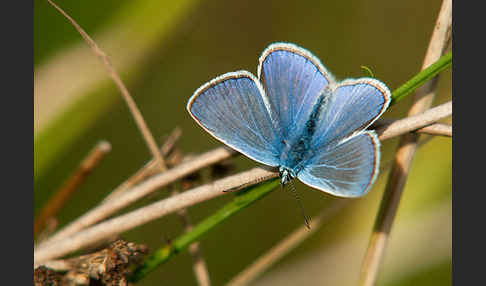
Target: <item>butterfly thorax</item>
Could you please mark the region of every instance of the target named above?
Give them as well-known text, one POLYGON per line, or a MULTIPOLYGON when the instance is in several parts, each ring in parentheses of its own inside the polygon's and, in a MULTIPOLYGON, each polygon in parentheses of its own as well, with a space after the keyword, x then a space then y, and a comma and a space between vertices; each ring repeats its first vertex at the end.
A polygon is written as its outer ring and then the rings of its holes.
POLYGON ((280 167, 282 176, 282 170, 286 170, 293 178, 300 172, 305 161, 310 155, 310 140, 305 137, 302 137, 297 140, 293 142, 285 141, 285 147, 283 148, 280 160, 282 163, 280 167))

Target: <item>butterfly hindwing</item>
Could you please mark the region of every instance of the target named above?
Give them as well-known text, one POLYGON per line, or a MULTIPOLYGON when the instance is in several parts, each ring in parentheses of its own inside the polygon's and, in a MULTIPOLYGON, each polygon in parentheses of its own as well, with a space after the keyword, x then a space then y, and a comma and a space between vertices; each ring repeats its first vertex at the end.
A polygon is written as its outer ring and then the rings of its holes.
POLYGON ((275 131, 274 125, 268 107, 268 102, 260 83, 251 73, 244 71, 223 74, 198 89, 188 102, 187 108, 192 117, 207 131, 216 138, 234 149, 259 162, 271 166, 278 166, 279 151, 277 147, 281 139, 275 131))
POLYGON ((341 197, 358 197, 366 194, 376 178, 379 168, 379 141, 374 131, 363 131, 352 136, 336 144, 326 145, 315 151, 315 155, 307 161, 303 169, 298 173, 298 177, 303 183, 320 190, 341 197))

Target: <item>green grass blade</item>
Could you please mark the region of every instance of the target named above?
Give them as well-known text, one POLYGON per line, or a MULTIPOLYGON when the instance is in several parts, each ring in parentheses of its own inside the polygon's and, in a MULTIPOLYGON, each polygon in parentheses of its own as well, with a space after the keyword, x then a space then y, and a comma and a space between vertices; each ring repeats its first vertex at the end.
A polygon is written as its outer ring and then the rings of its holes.
POLYGON ((365 76, 368 77, 375 78, 374 74, 370 68, 366 66, 362 65, 363 66, 360 66, 363 71, 365 76))
POLYGON ((419 87, 432 78, 444 70, 452 65, 452 52, 453 51, 449 52, 427 68, 422 71, 394 91, 393 90, 391 105, 397 102, 414 91, 419 87))

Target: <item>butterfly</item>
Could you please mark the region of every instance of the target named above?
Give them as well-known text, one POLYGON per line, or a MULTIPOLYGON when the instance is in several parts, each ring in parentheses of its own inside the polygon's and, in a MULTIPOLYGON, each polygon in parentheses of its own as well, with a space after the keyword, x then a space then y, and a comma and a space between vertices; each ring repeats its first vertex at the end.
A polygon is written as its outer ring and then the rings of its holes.
POLYGON ((194 120, 206 131, 220 141, 250 158, 265 165, 279 168, 281 184, 285 185, 296 177, 305 184, 316 189, 338 197, 359 197, 365 195, 373 184, 378 174, 380 158, 380 143, 377 135, 373 130, 365 130, 385 112, 391 101, 391 93, 385 84, 373 78, 346 79, 338 82, 314 54, 292 43, 274 43, 267 47, 259 58, 257 77, 247 71, 230 72, 217 77, 198 88, 188 101, 187 109, 194 120))

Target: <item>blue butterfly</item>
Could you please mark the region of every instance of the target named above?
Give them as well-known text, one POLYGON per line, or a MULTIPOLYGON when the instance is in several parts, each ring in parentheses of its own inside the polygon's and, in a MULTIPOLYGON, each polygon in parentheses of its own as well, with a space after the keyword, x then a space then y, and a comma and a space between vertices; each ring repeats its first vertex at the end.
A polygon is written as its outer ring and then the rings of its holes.
POLYGON ((338 83, 321 62, 307 50, 290 43, 273 43, 265 50, 259 59, 258 78, 246 71, 231 72, 220 76, 201 86, 188 101, 187 108, 189 112, 199 125, 217 139, 250 158, 265 165, 279 168, 282 186, 295 178, 314 188, 339 197, 359 197, 367 193, 373 184, 378 174, 380 158, 380 143, 375 132, 366 129, 385 112, 391 100, 391 93, 384 83, 372 78, 347 79, 338 83))

